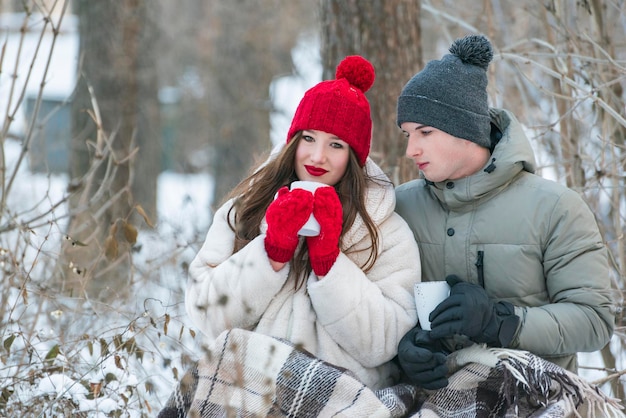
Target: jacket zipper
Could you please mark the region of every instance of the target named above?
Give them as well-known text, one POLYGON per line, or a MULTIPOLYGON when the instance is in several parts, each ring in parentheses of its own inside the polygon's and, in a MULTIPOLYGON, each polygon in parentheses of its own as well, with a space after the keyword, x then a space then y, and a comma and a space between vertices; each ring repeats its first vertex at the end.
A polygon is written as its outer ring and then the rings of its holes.
POLYGON ((485 288, 484 278, 483 261, 484 255, 484 251, 480 250, 479 250, 477 254, 477 259, 475 265, 477 269, 478 279, 479 283, 481 287, 485 288))

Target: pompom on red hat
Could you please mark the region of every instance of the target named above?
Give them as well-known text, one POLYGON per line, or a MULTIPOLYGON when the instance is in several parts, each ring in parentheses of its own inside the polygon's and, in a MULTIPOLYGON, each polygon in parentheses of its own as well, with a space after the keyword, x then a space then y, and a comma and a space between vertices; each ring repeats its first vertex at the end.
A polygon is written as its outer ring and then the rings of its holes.
POLYGON ((356 154, 361 166, 364 166, 370 150, 372 127, 372 123, 369 103, 364 93, 370 89, 375 79, 375 69, 369 61, 358 55, 345 57, 336 68, 335 80, 322 81, 307 91, 298 106, 287 135, 287 143, 291 140, 296 133, 302 130, 318 130, 333 134, 349 144, 356 154))

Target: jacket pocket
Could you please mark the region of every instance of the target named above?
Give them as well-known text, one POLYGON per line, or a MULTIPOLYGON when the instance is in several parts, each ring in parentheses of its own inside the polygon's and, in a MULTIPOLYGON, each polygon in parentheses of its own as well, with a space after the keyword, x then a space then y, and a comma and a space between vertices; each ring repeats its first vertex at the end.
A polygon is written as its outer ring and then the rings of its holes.
POLYGON ((477 271, 477 276, 478 282, 481 287, 485 288, 484 275, 484 250, 480 250, 477 252, 477 256, 475 264, 477 271))

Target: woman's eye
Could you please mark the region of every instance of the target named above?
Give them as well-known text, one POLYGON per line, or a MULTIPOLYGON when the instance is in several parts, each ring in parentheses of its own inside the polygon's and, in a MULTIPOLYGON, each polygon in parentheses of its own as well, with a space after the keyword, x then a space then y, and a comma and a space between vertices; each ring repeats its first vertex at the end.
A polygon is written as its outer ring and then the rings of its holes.
POLYGON ((332 142, 331 147, 338 149, 342 149, 343 148, 343 144, 337 143, 333 143, 332 142))
POLYGON ((314 140, 313 137, 312 137, 308 135, 304 135, 303 134, 302 139, 307 142, 312 142, 314 140))

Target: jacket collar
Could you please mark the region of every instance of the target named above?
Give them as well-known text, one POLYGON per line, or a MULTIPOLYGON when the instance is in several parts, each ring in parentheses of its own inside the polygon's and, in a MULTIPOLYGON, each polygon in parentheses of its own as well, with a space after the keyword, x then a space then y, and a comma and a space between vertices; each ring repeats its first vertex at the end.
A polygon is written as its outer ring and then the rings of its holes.
POLYGON ((523 171, 535 173, 535 157, 531 146, 523 130, 522 126, 511 112, 500 109, 490 109, 492 123, 499 128, 503 135, 495 147, 491 157, 483 169, 472 175, 458 180, 433 183, 427 181, 431 190, 439 200, 453 210, 471 210, 473 206, 467 204, 477 200, 489 199, 503 189, 523 171))

